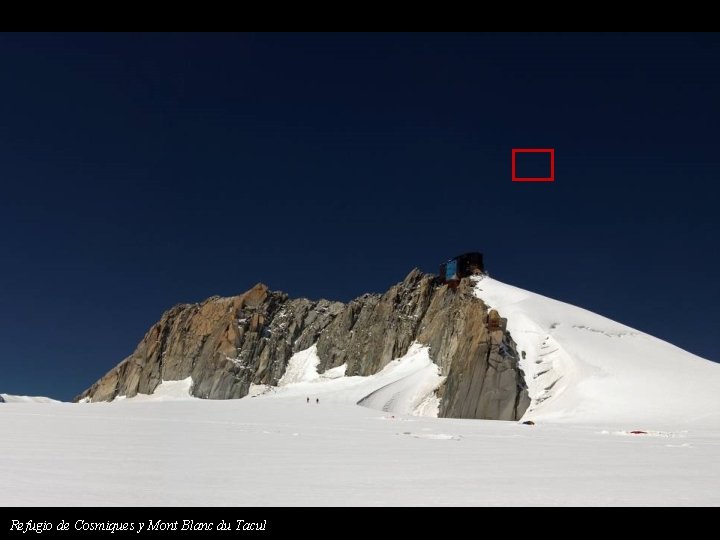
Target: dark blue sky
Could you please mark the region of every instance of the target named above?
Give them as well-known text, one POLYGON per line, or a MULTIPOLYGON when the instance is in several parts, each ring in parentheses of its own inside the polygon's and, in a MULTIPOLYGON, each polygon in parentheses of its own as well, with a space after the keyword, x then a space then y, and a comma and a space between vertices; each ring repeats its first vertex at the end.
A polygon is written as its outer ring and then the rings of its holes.
POLYGON ((368 291, 384 291, 415 266, 433 272, 445 258, 470 249, 484 251, 489 272, 498 279, 587 308, 657 336, 704 357, 720 360, 718 339, 720 199, 720 38, 715 35, 296 35, 1 35, 0 40, 0 227, 0 392, 72 398, 132 351, 150 325, 175 303, 240 293, 259 281, 296 296, 346 300, 368 291), (556 148, 556 183, 511 183, 511 148, 556 148))

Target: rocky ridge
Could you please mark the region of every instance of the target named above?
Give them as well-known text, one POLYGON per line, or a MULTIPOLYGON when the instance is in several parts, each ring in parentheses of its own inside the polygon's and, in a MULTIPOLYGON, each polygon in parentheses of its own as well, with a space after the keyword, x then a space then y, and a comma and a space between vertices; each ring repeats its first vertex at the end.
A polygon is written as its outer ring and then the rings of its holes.
POLYGON ((284 293, 270 290, 260 283, 242 295, 226 298, 212 297, 198 304, 180 304, 164 313, 159 322, 152 326, 134 352, 79 396, 75 400, 106 401, 117 397, 151 393, 162 380, 176 380, 193 377, 192 394, 201 398, 228 399, 245 397, 251 384, 277 385, 291 356, 316 344, 320 361, 319 372, 346 364, 346 375, 368 376, 376 373, 394 359, 404 355, 414 341, 430 347, 431 358, 439 367, 446 382, 436 391, 441 399, 440 417, 518 420, 527 409, 529 398, 518 363, 518 352, 502 318, 472 294, 472 280, 463 279, 456 289, 438 283, 435 277, 415 269, 402 281, 383 294, 366 294, 345 304, 326 300, 291 299, 284 293))

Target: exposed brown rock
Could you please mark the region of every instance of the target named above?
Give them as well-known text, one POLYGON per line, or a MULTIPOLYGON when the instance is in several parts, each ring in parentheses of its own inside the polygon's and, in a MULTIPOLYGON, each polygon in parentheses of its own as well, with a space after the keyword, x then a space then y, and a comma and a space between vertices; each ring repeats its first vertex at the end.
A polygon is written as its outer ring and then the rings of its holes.
POLYGON ((217 399, 238 398, 246 395, 250 384, 278 384, 292 355, 317 343, 321 371, 347 363, 347 375, 372 375, 392 360, 405 354, 414 341, 429 345, 432 359, 439 365, 446 380, 438 392, 441 398, 441 416, 516 420, 523 414, 529 403, 518 364, 515 346, 505 328, 505 321, 473 295, 471 281, 464 278, 456 290, 437 284, 435 278, 416 269, 382 296, 366 294, 346 304, 323 300, 289 299, 285 293, 270 291, 261 283, 239 296, 228 298, 213 297, 199 304, 179 305, 166 312, 150 330, 132 354, 76 399, 89 398, 93 401, 110 400, 117 396, 152 392, 161 380, 176 380, 192 376, 194 383, 192 393, 197 397, 217 399))

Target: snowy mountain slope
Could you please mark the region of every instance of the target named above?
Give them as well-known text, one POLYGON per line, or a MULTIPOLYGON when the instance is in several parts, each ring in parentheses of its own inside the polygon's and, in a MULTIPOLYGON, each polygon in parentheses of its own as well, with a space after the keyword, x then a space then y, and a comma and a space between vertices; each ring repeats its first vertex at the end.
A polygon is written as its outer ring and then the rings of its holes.
POLYGON ((583 309, 508 285, 487 277, 476 278, 475 294, 507 320, 507 327, 521 354, 521 366, 524 372, 532 402, 524 418, 542 422, 623 423, 648 428, 657 425, 699 423, 720 425, 720 365, 703 359, 656 338, 583 309))
POLYGON ((20 396, 16 395, 0 394, 0 396, 5 403, 59 403, 58 401, 47 397, 39 396, 20 396))
MULTIPOLYGON (((663 341, 583 309, 517 288, 484 276, 475 279, 474 294, 507 320, 507 328, 516 344, 532 404, 522 419, 540 422, 560 422, 608 424, 641 429, 694 424, 720 425, 720 399, 716 390, 720 385, 720 366, 691 354, 663 341)), ((316 345, 295 353, 290 359, 278 386, 254 385, 248 395, 256 397, 320 398, 323 403, 356 404, 398 415, 437 416, 440 403, 434 392, 444 380, 437 365, 431 360, 429 348, 415 342, 404 356, 394 360, 375 375, 346 377, 345 364, 318 374, 321 362, 316 345)), ((164 381, 151 396, 139 395, 131 400, 166 400, 191 398, 192 378, 179 381, 164 381)))
POLYGON ((294 354, 289 361, 285 374, 277 387, 265 387, 263 392, 255 393, 259 397, 309 397, 314 401, 317 397, 324 403, 346 404, 351 405, 356 404, 390 413, 437 417, 439 403, 434 392, 444 379, 439 374, 439 367, 430 360, 428 348, 414 343, 404 356, 392 361, 378 373, 367 377, 355 376, 350 377, 344 376, 345 366, 340 366, 321 374, 317 374, 317 367, 320 362, 315 346, 294 354))
POLYGON ((112 401, 131 401, 135 402, 152 401, 170 401, 193 400, 197 399, 190 394, 193 382, 191 377, 175 381, 163 381, 157 387, 152 394, 148 395, 144 394, 138 394, 129 399, 124 396, 118 396, 112 401))

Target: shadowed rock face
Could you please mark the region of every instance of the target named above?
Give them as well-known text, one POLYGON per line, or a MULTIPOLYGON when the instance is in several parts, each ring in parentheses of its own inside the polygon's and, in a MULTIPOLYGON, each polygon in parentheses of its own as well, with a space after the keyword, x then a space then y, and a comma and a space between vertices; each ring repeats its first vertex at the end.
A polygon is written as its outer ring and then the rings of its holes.
POLYGON ((323 300, 291 299, 260 284, 240 296, 228 298, 213 297, 199 304, 186 304, 173 307, 148 332, 135 351, 76 399, 109 400, 122 395, 130 397, 138 393, 151 393, 162 380, 177 380, 191 376, 194 382, 192 392, 196 397, 216 399, 240 398, 247 394, 250 384, 277 385, 292 355, 317 343, 321 372, 347 363, 347 375, 373 375, 395 358, 405 354, 414 341, 429 345, 431 358, 439 365, 446 381, 438 391, 441 400, 440 415, 446 417, 515 420, 521 417, 529 403, 514 342, 505 329, 505 321, 472 294, 473 284, 465 278, 456 290, 435 283, 434 276, 413 270, 404 280, 382 295, 366 294, 346 304, 323 300))

